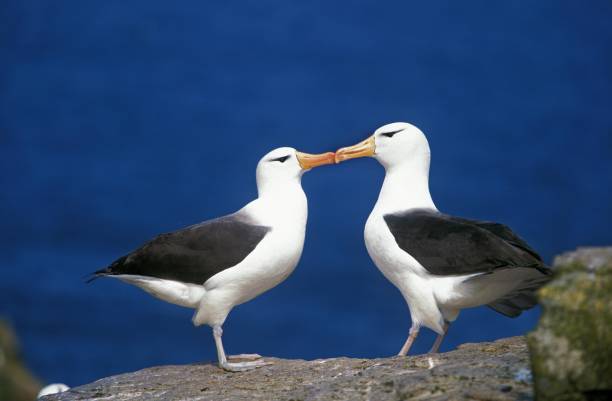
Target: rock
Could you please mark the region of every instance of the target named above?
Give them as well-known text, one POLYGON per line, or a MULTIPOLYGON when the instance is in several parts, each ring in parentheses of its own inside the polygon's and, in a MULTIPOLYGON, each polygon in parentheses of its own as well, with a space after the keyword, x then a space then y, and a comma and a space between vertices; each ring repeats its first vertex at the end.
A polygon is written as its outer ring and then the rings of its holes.
POLYGON ((24 366, 21 359, 17 339, 11 327, 4 321, 0 319, 0 400, 21 401, 31 401, 36 399, 37 393, 40 388, 40 384, 24 366))
POLYGON ((417 398, 421 400, 527 400, 532 398, 531 377, 527 347, 524 337, 514 337, 489 343, 465 344, 454 351, 442 354, 374 359, 361 359, 339 358, 309 361, 265 358, 275 364, 252 371, 240 373, 227 373, 212 364, 198 364, 175 366, 161 366, 102 379, 87 385, 73 388, 66 392, 45 397, 44 401, 59 400, 103 400, 107 401, 164 400, 378 400, 403 400, 417 398))
POLYGON ((563 254, 555 259, 555 278, 538 292, 543 308, 543 314, 536 330, 528 336, 529 347, 532 354, 532 363, 534 375, 534 384, 537 400, 542 401, 587 400, 612 399, 612 247, 605 248, 580 248, 576 251, 563 254))

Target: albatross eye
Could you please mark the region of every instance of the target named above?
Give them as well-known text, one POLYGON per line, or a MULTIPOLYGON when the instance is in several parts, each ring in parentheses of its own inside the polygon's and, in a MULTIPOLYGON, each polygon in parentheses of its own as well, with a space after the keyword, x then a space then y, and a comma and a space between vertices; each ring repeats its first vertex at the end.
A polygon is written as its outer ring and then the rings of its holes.
POLYGON ((283 163, 288 159, 290 158, 290 155, 285 155, 287 156, 284 156, 268 160, 271 162, 278 161, 282 163, 283 163))
POLYGON ((381 135, 391 138, 392 137, 397 133, 401 132, 403 130, 401 129, 399 130, 388 132, 382 133, 381 135))

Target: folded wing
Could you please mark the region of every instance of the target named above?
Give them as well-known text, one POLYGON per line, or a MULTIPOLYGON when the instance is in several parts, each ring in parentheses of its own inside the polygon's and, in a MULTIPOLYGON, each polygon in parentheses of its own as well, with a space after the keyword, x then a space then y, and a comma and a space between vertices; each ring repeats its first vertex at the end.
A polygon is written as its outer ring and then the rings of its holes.
POLYGON ((237 214, 233 214, 198 224, 173 232, 162 234, 156 237, 131 253, 118 259, 106 268, 95 272, 93 278, 108 275, 137 275, 179 281, 185 283, 202 284, 214 275, 239 263, 251 253, 266 235, 270 231, 269 227, 252 224, 246 219, 237 214))
POLYGON ((544 274, 549 274, 550 270, 543 262, 540 256, 523 240, 505 225, 495 223, 458 218, 427 209, 416 209, 405 212, 385 215, 384 218, 399 247, 413 257, 433 275, 462 275, 478 273, 489 273, 499 269, 517 267, 537 269, 544 274))

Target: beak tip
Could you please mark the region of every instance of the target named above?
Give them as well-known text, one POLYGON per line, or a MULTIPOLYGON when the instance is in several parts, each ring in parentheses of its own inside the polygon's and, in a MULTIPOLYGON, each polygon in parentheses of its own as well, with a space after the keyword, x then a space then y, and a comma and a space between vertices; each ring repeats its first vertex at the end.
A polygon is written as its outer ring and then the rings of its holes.
POLYGON ((372 136, 367 139, 355 145, 347 147, 339 148, 335 153, 335 163, 338 164, 344 161, 355 158, 364 157, 370 157, 374 156, 375 152, 375 146, 374 137, 372 136))
POLYGON ((344 148, 339 148, 341 149, 336 150, 334 154, 334 160, 335 164, 338 164, 345 160, 344 156, 343 151, 344 148))
POLYGON ((319 166, 331 164, 335 164, 335 156, 336 156, 334 152, 327 152, 319 154, 310 154, 298 152, 298 162, 303 170, 307 171, 319 166))

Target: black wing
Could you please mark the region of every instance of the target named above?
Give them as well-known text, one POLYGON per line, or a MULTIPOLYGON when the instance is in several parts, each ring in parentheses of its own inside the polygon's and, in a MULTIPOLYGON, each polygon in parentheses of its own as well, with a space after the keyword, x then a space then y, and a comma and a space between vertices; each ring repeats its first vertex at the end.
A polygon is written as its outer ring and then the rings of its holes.
POLYGON ((235 214, 197 224, 174 232, 160 235, 129 254, 118 259, 105 269, 95 272, 93 278, 108 275, 139 275, 179 281, 187 283, 202 284, 214 275, 237 264, 252 252, 269 231, 270 227, 254 225, 235 214))
POLYGON ((384 219, 400 248, 412 256, 431 273, 437 275, 457 275, 477 273, 488 273, 501 268, 520 267, 535 268, 546 274, 550 273, 539 255, 505 225, 489 222, 462 219, 426 209, 416 209, 401 213, 384 215, 384 219))

